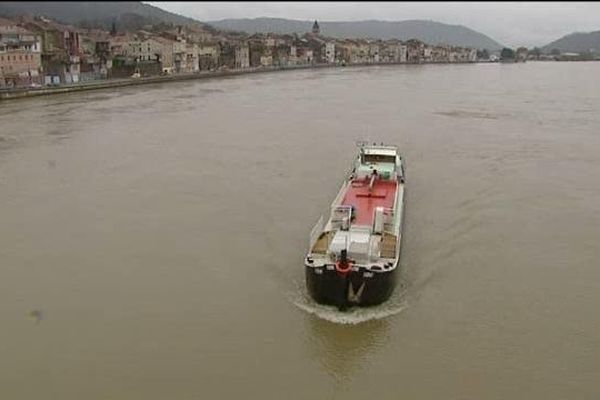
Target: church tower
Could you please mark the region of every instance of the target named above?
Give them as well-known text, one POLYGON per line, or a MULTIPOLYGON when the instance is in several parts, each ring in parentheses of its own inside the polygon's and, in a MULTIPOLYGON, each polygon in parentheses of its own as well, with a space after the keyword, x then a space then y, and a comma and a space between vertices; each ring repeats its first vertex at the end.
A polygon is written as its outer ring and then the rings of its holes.
POLYGON ((312 28, 312 33, 315 35, 319 35, 320 33, 320 28, 318 23, 316 19, 315 21, 312 28))

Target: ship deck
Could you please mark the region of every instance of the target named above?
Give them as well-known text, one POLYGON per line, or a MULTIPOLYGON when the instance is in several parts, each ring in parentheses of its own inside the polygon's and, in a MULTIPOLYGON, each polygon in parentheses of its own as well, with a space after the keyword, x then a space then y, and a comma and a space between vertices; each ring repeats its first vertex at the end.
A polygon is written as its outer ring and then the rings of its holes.
POLYGON ((381 207, 393 209, 398 184, 396 181, 382 180, 375 180, 372 190, 369 191, 369 180, 353 180, 345 193, 342 205, 353 206, 354 208, 355 219, 352 223, 355 225, 372 225, 374 218, 374 211, 376 207, 381 207))

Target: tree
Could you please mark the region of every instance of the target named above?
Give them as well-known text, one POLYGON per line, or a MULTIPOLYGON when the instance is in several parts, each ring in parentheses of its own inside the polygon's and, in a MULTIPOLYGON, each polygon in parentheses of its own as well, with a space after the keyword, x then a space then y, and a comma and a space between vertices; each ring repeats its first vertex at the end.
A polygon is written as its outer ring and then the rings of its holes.
POLYGON ((514 59, 515 57, 515 51, 509 48, 503 48, 501 52, 500 57, 503 60, 514 59))
POLYGON ((116 35, 117 31, 116 26, 116 22, 113 20, 111 28, 111 32, 110 32, 112 36, 116 35))
POLYGON ((590 50, 587 50, 580 53, 579 59, 585 61, 589 61, 594 59, 593 54, 590 50))
POLYGON ((477 53, 477 58, 483 60, 488 60, 489 58, 489 51, 486 49, 482 49, 484 50, 478 50, 477 53))
POLYGON ((542 54, 541 49, 537 47, 535 47, 530 51, 530 55, 531 54, 537 58, 538 57, 542 54))
POLYGON ((520 61, 524 61, 527 59, 528 55, 528 49, 525 47, 520 47, 516 50, 516 54, 515 55, 517 60, 520 61))
POLYGON ((557 56, 561 54, 561 51, 557 48, 553 48, 551 51, 551 55, 557 56))

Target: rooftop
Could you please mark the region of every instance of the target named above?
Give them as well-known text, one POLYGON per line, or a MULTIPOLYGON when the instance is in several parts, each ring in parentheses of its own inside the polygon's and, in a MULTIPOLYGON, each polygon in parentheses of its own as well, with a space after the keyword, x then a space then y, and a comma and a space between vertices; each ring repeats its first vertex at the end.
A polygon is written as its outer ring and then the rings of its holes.
POLYGON ((0 18, 0 26, 10 26, 18 24, 15 21, 1 17, 0 18))

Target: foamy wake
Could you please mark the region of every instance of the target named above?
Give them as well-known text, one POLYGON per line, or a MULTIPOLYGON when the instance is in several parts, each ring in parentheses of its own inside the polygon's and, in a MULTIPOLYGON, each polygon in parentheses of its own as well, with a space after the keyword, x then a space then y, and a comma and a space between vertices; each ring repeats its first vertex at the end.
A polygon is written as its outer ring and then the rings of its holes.
POLYGON ((380 320, 400 313, 408 306, 405 300, 391 299, 389 301, 378 306, 365 308, 358 307, 354 307, 342 312, 336 308, 338 307, 322 305, 310 300, 303 296, 297 296, 293 299, 290 299, 293 304, 302 310, 319 318, 328 321, 339 324, 343 324, 354 325, 373 320, 380 320))

